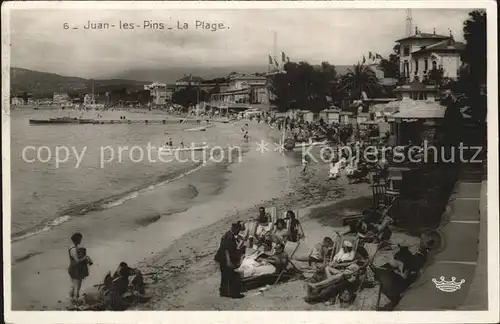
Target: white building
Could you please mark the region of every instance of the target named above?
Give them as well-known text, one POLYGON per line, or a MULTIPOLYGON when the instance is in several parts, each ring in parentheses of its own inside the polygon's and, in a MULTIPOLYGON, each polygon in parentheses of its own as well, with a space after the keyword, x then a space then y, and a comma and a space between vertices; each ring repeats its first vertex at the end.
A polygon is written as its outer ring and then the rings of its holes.
POLYGON ((155 105, 166 105, 168 101, 172 100, 172 92, 170 91, 165 83, 158 83, 156 82, 149 85, 144 85, 144 89, 150 91, 150 95, 154 98, 152 103, 155 105))
POLYGON ((187 86, 192 85, 190 86, 195 86, 199 85, 204 81, 203 78, 197 76, 187 75, 189 76, 185 76, 176 81, 175 85, 178 86, 187 86))
POLYGON ((96 103, 95 96, 94 94, 85 94, 83 104, 86 106, 90 105, 94 105, 96 103))
POLYGON ((269 93, 267 87, 267 79, 265 76, 249 75, 235 75, 230 78, 228 87, 223 90, 219 93, 213 95, 211 99, 212 103, 235 104, 233 103, 248 104, 256 104, 269 105, 269 93))
POLYGON ((57 105, 66 105, 71 103, 71 100, 68 94, 66 93, 59 93, 55 92, 53 95, 53 103, 57 105))
POLYGON ((465 47, 463 43, 455 41, 452 35, 447 36, 434 33, 422 33, 416 27, 414 35, 395 41, 400 44, 400 74, 412 82, 417 76, 419 80, 425 80, 430 70, 442 68, 444 77, 452 79, 457 79, 459 74, 458 70, 461 66, 460 53, 465 47))

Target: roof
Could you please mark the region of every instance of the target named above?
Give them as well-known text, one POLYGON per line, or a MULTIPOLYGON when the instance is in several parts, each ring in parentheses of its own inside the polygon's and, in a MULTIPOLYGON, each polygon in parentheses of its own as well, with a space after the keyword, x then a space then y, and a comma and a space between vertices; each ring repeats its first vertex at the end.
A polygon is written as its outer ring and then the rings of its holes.
POLYGON ((396 113, 390 116, 396 119, 439 119, 444 117, 447 108, 434 101, 416 101, 407 99, 400 101, 399 112, 396 113))
POLYGON ((411 84, 407 85, 403 85, 398 87, 394 90, 392 91, 397 92, 416 92, 414 91, 423 92, 436 92, 437 90, 436 86, 432 85, 426 85, 418 81, 413 81, 411 84))
POLYGON ((194 76, 188 75, 189 76, 185 76, 177 80, 176 82, 200 82, 204 81, 204 79, 198 76, 194 76))
POLYGON ((251 92, 251 89, 249 88, 245 88, 243 89, 235 89, 222 91, 218 93, 216 93, 216 95, 233 94, 247 94, 251 92))
POLYGON ((449 36, 441 35, 433 33, 423 33, 419 32, 419 33, 414 35, 397 40, 395 41, 398 42, 399 42, 407 40, 428 39, 435 39, 439 40, 448 39, 451 37, 449 36))
POLYGON ((266 77, 265 76, 249 75, 235 75, 230 77, 231 80, 260 80, 265 81, 266 79, 266 77))
POLYGON ((396 98, 371 98, 363 100, 363 102, 376 103, 386 103, 399 100, 396 98))
POLYGON ((416 51, 411 54, 413 55, 417 54, 415 55, 422 54, 432 52, 459 52, 464 50, 465 49, 465 45, 464 43, 455 41, 452 37, 447 39, 431 45, 422 47, 421 49, 416 51))
POLYGON ((378 120, 365 120, 367 121, 363 121, 359 124, 371 125, 375 125, 380 123, 380 121, 378 120))

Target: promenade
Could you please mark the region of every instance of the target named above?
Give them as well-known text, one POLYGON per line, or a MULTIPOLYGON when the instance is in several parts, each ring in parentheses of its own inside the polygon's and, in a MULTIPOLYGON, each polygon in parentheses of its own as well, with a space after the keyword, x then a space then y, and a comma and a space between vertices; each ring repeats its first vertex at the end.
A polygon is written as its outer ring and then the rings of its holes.
POLYGON ((422 275, 409 289, 405 294, 395 310, 415 311, 420 310, 487 310, 488 306, 487 295, 487 235, 487 197, 486 193, 487 181, 482 179, 482 173, 469 170, 464 170, 458 181, 450 198, 443 219, 442 225, 439 230, 442 238, 441 247, 429 262, 422 275), (444 292, 437 289, 433 279, 440 281, 441 276, 448 282, 455 276, 457 282, 465 280, 460 289, 454 292, 444 292))

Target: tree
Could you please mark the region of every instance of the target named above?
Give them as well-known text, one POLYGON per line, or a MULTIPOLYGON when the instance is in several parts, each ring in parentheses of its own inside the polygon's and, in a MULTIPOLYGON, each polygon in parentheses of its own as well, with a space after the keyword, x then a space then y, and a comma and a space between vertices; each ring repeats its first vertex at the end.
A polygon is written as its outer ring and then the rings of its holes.
POLYGON ((289 62, 284 65, 284 73, 277 73, 270 78, 269 89, 274 96, 271 102, 277 106, 280 111, 285 111, 289 109, 304 109, 316 112, 326 109, 329 105, 327 97, 335 97, 336 93, 336 86, 337 74, 334 66, 327 62, 323 62, 318 66, 313 66, 306 62, 289 62))
POLYGON ((173 103, 180 105, 187 109, 188 108, 197 104, 202 101, 206 101, 209 96, 207 92, 202 90, 198 87, 194 87, 190 85, 187 86, 173 93, 172 98, 173 103))
POLYGON ((393 51, 394 52, 389 55, 388 59, 382 59, 379 64, 381 68, 384 72, 384 77, 388 78, 392 78, 399 79, 400 77, 400 61, 399 57, 400 53, 400 46, 401 45, 397 44, 393 47, 393 51))
POLYGON ((487 71, 487 59, 486 52, 487 48, 486 35, 487 26, 486 25, 486 12, 483 10, 475 10, 469 13, 469 17, 464 23, 463 32, 466 45, 461 55, 461 59, 467 67, 462 73, 460 81, 464 90, 469 103, 472 107, 472 115, 476 120, 484 121, 486 117, 486 98, 482 93, 482 88, 486 85, 487 71))
POLYGON ((444 79, 444 71, 442 67, 438 68, 434 68, 431 70, 429 72, 426 79, 422 80, 425 81, 422 83, 427 84, 439 86, 443 85, 444 79))
POLYGON ((363 92, 372 97, 380 91, 381 87, 379 82, 374 71, 369 67, 360 63, 352 67, 354 68, 348 70, 347 74, 342 78, 341 83, 341 89, 347 90, 351 97, 351 99, 360 99, 363 92))

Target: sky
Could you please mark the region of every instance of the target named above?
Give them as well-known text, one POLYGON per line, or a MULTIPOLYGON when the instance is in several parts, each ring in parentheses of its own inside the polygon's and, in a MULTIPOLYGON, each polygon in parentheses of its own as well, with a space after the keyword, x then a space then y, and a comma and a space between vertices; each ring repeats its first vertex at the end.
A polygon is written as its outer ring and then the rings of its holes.
MULTIPOLYGON (((276 50, 279 61, 283 51, 293 61, 307 61, 314 64, 326 61, 336 65, 351 65, 361 60, 364 54, 367 58, 369 51, 386 56, 391 53, 395 40, 405 36, 406 9, 332 9, 308 9, 182 10, 139 10, 135 11, 99 10, 56 10, 52 9, 12 10, 10 18, 11 32, 11 65, 18 67, 70 76, 92 78, 112 76, 131 69, 154 69, 174 67, 218 67, 248 65, 262 65, 262 70, 267 70, 268 56, 274 52, 274 31, 276 35, 276 50), (213 23, 221 23, 230 28, 217 31, 195 29, 195 20, 213 23), (104 22, 118 26, 105 30, 86 30, 82 27, 90 20, 96 22, 104 22), (144 29, 144 21, 159 22, 174 28, 170 30, 144 29), (120 21, 141 25, 133 30, 118 29, 120 21), (189 29, 177 29, 177 21, 189 23, 189 29), (70 29, 64 29, 63 24, 68 23, 70 29)), ((413 26, 418 26, 421 31, 432 33, 434 28, 438 34, 449 35, 450 29, 457 40, 463 40, 462 27, 470 9, 412 9, 413 26)))

